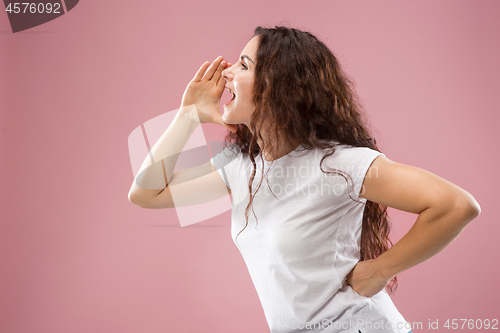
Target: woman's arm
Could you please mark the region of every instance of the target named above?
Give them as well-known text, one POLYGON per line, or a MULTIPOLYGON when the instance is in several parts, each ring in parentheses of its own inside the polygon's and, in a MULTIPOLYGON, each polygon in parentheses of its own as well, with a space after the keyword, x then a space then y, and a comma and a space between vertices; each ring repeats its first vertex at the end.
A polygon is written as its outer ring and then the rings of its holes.
POLYGON ((383 156, 379 156, 375 159, 367 173, 360 196, 368 200, 411 213, 419 214, 418 218, 408 233, 387 251, 374 260, 359 262, 349 275, 347 281, 360 295, 372 296, 382 290, 394 276, 430 258, 448 246, 464 229, 467 225, 480 214, 480 206, 471 194, 457 186, 429 172, 419 168, 396 163, 383 156))
MULTIPOLYGON (((176 162, 186 143, 197 126, 201 123, 210 122, 220 124, 234 131, 236 126, 223 123, 219 108, 219 103, 226 81, 221 77, 221 73, 227 64, 221 57, 217 57, 210 67, 207 61, 200 68, 193 79, 188 85, 182 99, 181 106, 174 119, 167 129, 152 148, 142 164, 132 184, 128 197, 132 203, 145 207, 151 206, 151 201, 155 201, 155 208, 171 206, 171 194, 167 201, 160 203, 161 200, 154 200, 163 192, 170 192, 170 186, 175 185, 185 193, 194 187, 213 184, 212 182, 200 181, 187 184, 186 180, 199 178, 204 174, 209 174, 212 170, 209 162, 199 167, 174 172, 176 162), (181 183, 176 178, 184 180, 181 183)), ((219 181, 214 175, 204 179, 212 179, 219 181)), ((184 202, 185 206, 189 202, 184 202)))
POLYGON ((133 182, 128 196, 130 201, 134 203, 139 203, 157 195, 167 186, 170 181, 179 155, 182 151, 186 143, 199 123, 195 116, 194 104, 186 107, 181 107, 174 118, 172 122, 153 147, 141 166, 133 182))

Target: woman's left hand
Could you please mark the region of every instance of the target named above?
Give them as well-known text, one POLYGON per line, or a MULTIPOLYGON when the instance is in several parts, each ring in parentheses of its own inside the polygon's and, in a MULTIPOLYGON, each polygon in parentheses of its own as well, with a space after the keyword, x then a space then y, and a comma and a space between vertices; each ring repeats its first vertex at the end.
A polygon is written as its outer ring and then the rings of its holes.
POLYGON ((346 282, 351 286, 353 290, 357 292, 360 296, 371 297, 381 291, 389 284, 390 280, 382 276, 378 268, 377 264, 376 259, 369 260, 359 261, 356 265, 350 272, 347 276, 346 282))

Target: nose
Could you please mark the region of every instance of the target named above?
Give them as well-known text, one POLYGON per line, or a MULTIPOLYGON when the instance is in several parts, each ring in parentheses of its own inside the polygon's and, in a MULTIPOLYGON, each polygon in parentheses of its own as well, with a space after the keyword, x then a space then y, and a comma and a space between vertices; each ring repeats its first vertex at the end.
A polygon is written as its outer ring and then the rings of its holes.
POLYGON ((232 80, 233 76, 233 75, 231 71, 231 67, 233 66, 229 67, 223 70, 221 74, 222 74, 223 78, 227 81, 228 81, 232 80))

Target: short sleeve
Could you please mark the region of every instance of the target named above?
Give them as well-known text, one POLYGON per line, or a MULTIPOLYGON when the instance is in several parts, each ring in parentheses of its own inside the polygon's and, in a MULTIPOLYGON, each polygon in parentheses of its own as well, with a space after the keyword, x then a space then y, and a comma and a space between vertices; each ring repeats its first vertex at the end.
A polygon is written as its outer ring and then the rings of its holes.
POLYGON ((236 161, 241 155, 241 150, 237 145, 233 145, 224 149, 223 151, 217 154, 211 158, 211 162, 221 177, 228 188, 231 189, 230 183, 232 182, 231 180, 235 175, 237 167, 238 162, 236 161))
MULTIPOLYGON (((340 170, 346 173, 350 176, 349 183, 349 192, 353 199, 358 200, 365 201, 366 199, 358 197, 363 194, 361 191, 364 180, 373 162, 378 156, 386 156, 380 152, 367 147, 359 147, 343 146, 338 146, 338 147, 332 156, 335 156, 332 161, 333 162, 331 166, 340 170)), ((377 174, 377 169, 372 168, 370 171, 375 177, 377 174)))
MULTIPOLYGON (((359 198, 359 195, 363 194, 361 191, 364 180, 365 179, 369 169, 373 162, 377 157, 382 155, 385 156, 383 153, 367 148, 366 148, 364 152, 364 157, 361 163, 360 162, 359 172, 356 176, 357 178, 355 182, 356 185, 355 188, 356 197, 359 198)), ((376 168, 374 168, 369 171, 375 176, 378 176, 378 172, 376 168)))

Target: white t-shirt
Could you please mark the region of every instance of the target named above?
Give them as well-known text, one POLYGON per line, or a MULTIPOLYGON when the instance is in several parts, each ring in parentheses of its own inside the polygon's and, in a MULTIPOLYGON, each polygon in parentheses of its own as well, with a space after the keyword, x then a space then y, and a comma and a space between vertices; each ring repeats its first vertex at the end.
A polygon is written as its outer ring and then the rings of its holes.
MULTIPOLYGON (((346 172, 352 179, 348 184, 345 178, 337 174, 327 174, 320 171, 319 164, 326 151, 319 149, 305 150, 301 144, 289 154, 271 162, 264 161, 265 172, 270 170, 254 198, 253 207, 257 222, 250 208, 247 227, 235 238, 245 225, 245 210, 249 200, 248 184, 253 168, 249 155, 241 153, 239 147, 233 145, 210 159, 232 193, 232 217, 231 232, 233 240, 241 252, 261 302, 271 333, 320 332, 339 332, 388 333, 392 332, 403 333, 410 331, 403 316, 399 313, 386 291, 382 291, 370 298, 358 295, 345 281, 347 275, 360 259, 360 238, 365 199, 359 197, 361 186, 368 169, 376 157, 383 154, 372 149, 338 145, 334 154, 324 159, 323 168, 326 172, 332 168, 346 172)), ((255 158, 257 169, 252 190, 255 192, 262 176, 260 155, 255 158)))

